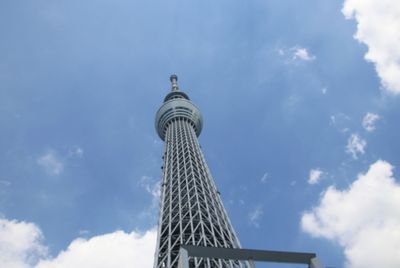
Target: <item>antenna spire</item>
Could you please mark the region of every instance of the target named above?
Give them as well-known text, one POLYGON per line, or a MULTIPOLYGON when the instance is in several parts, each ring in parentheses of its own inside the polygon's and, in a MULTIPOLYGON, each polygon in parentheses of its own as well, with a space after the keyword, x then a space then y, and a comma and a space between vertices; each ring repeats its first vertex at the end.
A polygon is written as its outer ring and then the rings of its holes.
POLYGON ((170 80, 172 85, 172 89, 173 93, 175 91, 179 91, 179 86, 178 88, 177 82, 178 78, 177 75, 173 74, 170 76, 170 80))

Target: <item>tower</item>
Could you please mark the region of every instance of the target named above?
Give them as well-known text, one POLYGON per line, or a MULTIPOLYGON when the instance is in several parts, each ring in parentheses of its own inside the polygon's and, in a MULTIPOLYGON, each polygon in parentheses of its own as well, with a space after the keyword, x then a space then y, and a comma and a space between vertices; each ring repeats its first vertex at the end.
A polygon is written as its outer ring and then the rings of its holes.
MULTIPOLYGON (((177 267, 180 246, 185 244, 210 247, 239 248, 240 244, 232 227, 202 152, 197 138, 201 132, 203 123, 202 116, 199 110, 190 100, 187 94, 179 90, 176 75, 172 75, 170 79, 172 84, 171 92, 167 94, 162 105, 156 115, 155 125, 159 136, 165 143, 165 149, 163 157, 163 173, 161 193, 161 202, 157 244, 154 268, 168 268, 177 267)), ((247 267, 245 264, 230 260, 223 260, 195 258, 190 260, 190 267, 200 267, 204 268, 219 267, 247 267)))

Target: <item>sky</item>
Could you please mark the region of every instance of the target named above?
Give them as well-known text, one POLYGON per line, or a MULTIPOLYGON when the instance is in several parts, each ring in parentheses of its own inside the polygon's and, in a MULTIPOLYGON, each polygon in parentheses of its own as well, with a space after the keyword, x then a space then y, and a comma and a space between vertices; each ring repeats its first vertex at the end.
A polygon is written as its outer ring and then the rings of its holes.
POLYGON ((400 110, 400 2, 396 0, 314 0, 306 1, 284 0, 192 1, 64 0, 13 0, 0 3, 0 267, 16 268, 113 267, 152 267, 156 236, 163 144, 155 132, 154 117, 170 87, 169 76, 176 72, 180 89, 187 93, 203 114, 204 126, 199 140, 233 226, 244 248, 309 252, 315 252, 326 266, 339 268, 400 267, 400 141, 398 137, 400 110))

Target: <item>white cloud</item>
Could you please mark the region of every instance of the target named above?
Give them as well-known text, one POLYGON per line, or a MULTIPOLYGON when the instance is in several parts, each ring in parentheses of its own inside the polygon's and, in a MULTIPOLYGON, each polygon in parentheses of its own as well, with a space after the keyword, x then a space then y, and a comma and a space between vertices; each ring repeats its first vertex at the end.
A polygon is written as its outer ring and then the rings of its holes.
POLYGON ((78 234, 81 236, 86 236, 90 234, 90 231, 89 230, 81 229, 83 230, 79 230, 78 234))
POLYGON ((286 63, 293 63, 297 61, 311 61, 316 59, 316 56, 312 55, 308 50, 307 48, 304 48, 300 46, 294 46, 294 47, 287 49, 280 48, 277 51, 278 54, 286 59, 286 63))
POLYGON ((365 148, 367 144, 367 142, 358 135, 359 134, 353 133, 349 138, 346 147, 346 152, 350 154, 351 154, 354 159, 357 159, 359 154, 364 154, 365 152, 365 148))
POLYGON ((114 267, 127 268, 138 267, 151 268, 153 264, 154 253, 156 244, 156 230, 151 230, 144 234, 140 234, 135 232, 128 233, 121 231, 117 231, 112 233, 96 236, 87 240, 82 238, 78 238, 71 243, 66 250, 61 252, 54 259, 41 260, 34 268, 66 268, 75 267, 98 268, 105 268, 114 267))
POLYGON ((305 48, 299 47, 295 47, 291 50, 293 50, 293 57, 292 55, 293 60, 297 60, 310 61, 314 60, 316 57, 310 54, 308 50, 305 48))
POLYGON ((263 176, 262 176, 260 180, 262 184, 263 183, 267 183, 266 182, 268 178, 268 174, 266 171, 263 176))
POLYGON ((342 11, 347 19, 355 19, 357 22, 357 31, 354 38, 367 45, 368 51, 365 56, 365 59, 374 63, 377 72, 381 80, 383 87, 389 92, 397 94, 400 93, 400 51, 399 47, 400 39, 400 33, 399 29, 400 21, 400 2, 397 0, 345 0, 342 11))
POLYGON ((4 219, 0 219, 0 267, 15 268, 66 268, 75 267, 96 268, 117 267, 126 268, 136 267, 151 268, 153 264, 154 253, 156 244, 156 230, 152 229, 142 234, 134 231, 130 233, 119 231, 93 237, 89 239, 78 238, 71 242, 67 249, 59 253, 56 257, 52 258, 47 255, 47 247, 42 244, 43 239, 41 231, 35 224, 4 219))
POLYGON ((61 174, 64 168, 64 164, 63 164, 62 160, 59 159, 54 151, 49 151, 44 154, 39 157, 38 157, 37 161, 36 161, 38 165, 42 167, 48 174, 56 176, 61 174))
POLYGON ((368 112, 364 117, 362 122, 362 126, 369 132, 371 132, 375 130, 376 128, 375 124, 378 119, 379 121, 380 117, 380 116, 376 114, 368 112))
POLYGON ((161 190, 161 185, 160 181, 155 179, 151 177, 146 176, 142 176, 140 180, 139 179, 139 184, 146 192, 152 196, 153 203, 154 203, 158 204, 159 198, 160 200, 161 190))
POLYGON ((42 245, 42 234, 39 228, 35 225, 31 223, 23 222, 1 218, 0 221, 0 267, 17 268, 27 268, 34 264, 38 259, 38 258, 46 256, 47 252, 47 248, 42 245))
POLYGON ((360 175, 347 189, 341 191, 332 186, 327 189, 322 195, 319 204, 310 211, 303 213, 301 220, 301 228, 314 237, 322 237, 337 242, 343 247, 346 260, 346 266, 350 268, 371 268, 380 267, 391 268, 400 267, 400 212, 400 187, 393 176, 393 167, 387 162, 380 160, 370 166, 368 172, 360 175))
POLYGON ((321 179, 323 174, 322 170, 318 169, 311 169, 309 173, 309 177, 308 182, 310 184, 317 184, 321 179))
POLYGON ((263 212, 261 206, 257 206, 256 208, 249 212, 248 217, 249 220, 251 225, 253 225, 258 228, 259 227, 259 223, 260 219, 263 214, 263 212))
POLYGON ((152 200, 150 206, 146 207, 139 215, 140 218, 144 218, 151 221, 156 221, 157 213, 153 213, 159 209, 159 204, 161 193, 161 181, 148 176, 142 176, 137 184, 146 191, 152 198, 152 200))
POLYGON ((325 86, 324 88, 321 89, 322 94, 325 94, 323 95, 327 94, 328 90, 325 86))

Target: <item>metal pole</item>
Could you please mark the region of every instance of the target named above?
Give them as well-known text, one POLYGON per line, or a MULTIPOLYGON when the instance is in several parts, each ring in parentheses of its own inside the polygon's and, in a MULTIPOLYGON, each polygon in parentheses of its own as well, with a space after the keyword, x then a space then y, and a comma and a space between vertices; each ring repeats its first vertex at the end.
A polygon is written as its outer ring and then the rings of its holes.
POLYGON ((315 257, 311 259, 310 263, 309 268, 324 268, 323 264, 320 262, 318 258, 315 257))
POLYGON ((185 248, 181 247, 180 250, 179 255, 178 268, 189 268, 188 252, 187 251, 185 248))
POLYGON ((249 260, 250 268, 256 268, 253 258, 249 258, 249 260))

